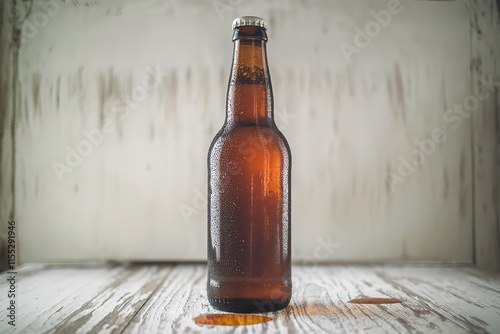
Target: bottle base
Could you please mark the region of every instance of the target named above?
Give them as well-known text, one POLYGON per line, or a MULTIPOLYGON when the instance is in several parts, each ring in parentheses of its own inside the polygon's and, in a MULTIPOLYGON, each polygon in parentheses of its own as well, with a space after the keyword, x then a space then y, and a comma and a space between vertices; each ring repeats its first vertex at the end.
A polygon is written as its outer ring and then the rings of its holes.
POLYGON ((279 300, 246 299, 239 298, 229 299, 224 299, 212 298, 208 297, 209 301, 212 306, 217 309, 221 311, 237 313, 264 313, 277 311, 283 309, 289 305, 290 298, 279 300))

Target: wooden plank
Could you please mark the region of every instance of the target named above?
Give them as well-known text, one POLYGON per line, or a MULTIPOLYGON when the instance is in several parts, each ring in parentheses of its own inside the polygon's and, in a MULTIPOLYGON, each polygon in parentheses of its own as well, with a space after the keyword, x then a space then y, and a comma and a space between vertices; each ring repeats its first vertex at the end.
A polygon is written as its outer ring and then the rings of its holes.
MULTIPOLYGON (((303 332, 326 333, 336 332, 419 333, 446 333, 493 332, 500 327, 500 275, 489 275, 471 268, 410 266, 296 266, 293 271, 293 296, 290 306, 284 310, 267 313, 274 321, 250 326, 199 326, 192 320, 198 315, 223 313, 212 309, 206 298, 206 265, 129 265, 111 266, 107 265, 74 267, 31 265, 18 268, 18 316, 16 332, 56 333, 154 333, 167 332, 222 333, 303 332), (353 298, 393 298, 401 300, 402 304, 368 305, 346 303, 353 298)), ((6 287, 5 273, 0 276, 0 291, 6 287)), ((0 333, 12 329, 0 321, 0 333)), ((7 303, 6 295, 1 294, 0 305, 7 303)))
MULTIPOLYGON (((36 273, 41 271, 48 267, 44 264, 32 263, 28 263, 30 264, 23 264, 22 266, 18 267, 11 271, 16 272, 16 276, 20 279, 22 279, 36 274, 36 273)), ((0 281, 0 289, 4 289, 8 284, 5 280, 1 280, 3 281, 0 281)), ((0 274, 5 275, 10 275, 11 270, 10 270, 0 273, 0 274)))
POLYGON ((171 268, 163 266, 154 266, 138 267, 137 266, 129 268, 130 274, 122 279, 116 281, 86 303, 79 309, 75 311, 64 319, 64 321, 57 325, 49 332, 54 333, 62 332, 75 333, 121 333, 128 323, 140 309, 164 279, 171 268))
POLYGON ((178 266, 125 329, 125 333, 184 332, 250 333, 295 331, 320 333, 343 332, 399 332, 432 333, 468 333, 471 327, 467 319, 455 319, 451 314, 434 310, 432 305, 421 300, 418 295, 408 293, 379 275, 376 269, 358 266, 352 267, 328 266, 295 267, 293 274, 294 292, 290 306, 286 309, 275 313, 268 313, 275 321, 258 325, 235 327, 216 327, 195 325, 193 317, 208 313, 220 313, 210 306, 206 298, 206 277, 205 266, 178 266), (357 297, 388 297, 401 299, 404 303, 387 305, 350 305, 346 301, 357 297))
POLYGON ((495 288, 495 283, 500 281, 500 273, 496 272, 489 272, 491 271, 486 272, 479 270, 475 268, 464 268, 460 270, 464 278, 465 279, 470 280, 475 284, 481 285, 486 284, 487 288, 495 288))
POLYGON ((499 92, 500 78, 500 21, 499 13, 500 5, 499 1, 472 1, 467 4, 470 10, 472 51, 471 68, 471 76, 474 96, 480 94, 487 97, 472 114, 474 165, 474 195, 475 261, 480 268, 491 270, 500 271, 500 96, 499 92), (484 82, 490 82, 487 86, 484 82))
POLYGON ((500 278, 488 280, 473 275, 468 271, 452 268, 385 268, 377 270, 377 274, 388 283, 408 294, 419 298, 422 302, 427 304, 434 310, 444 315, 452 321, 459 322, 467 325, 468 332, 494 332, 500 330, 500 278))
POLYGON ((295 271, 298 279, 293 283, 299 286, 294 298, 297 309, 290 312, 302 327, 315 331, 322 329, 325 333, 329 330, 347 332, 420 332, 425 333, 432 332, 441 333, 453 332, 457 333, 467 332, 467 328, 463 322, 457 321, 452 321, 444 315, 435 311, 427 304, 422 302, 417 298, 395 288, 376 275, 374 269, 359 266, 349 267, 330 267, 306 267, 295 271), (376 305, 357 305, 347 304, 348 300, 360 297, 371 297, 394 298, 402 300, 402 304, 376 305))
MULTIPOLYGON (((175 269, 166 279, 154 294, 132 320, 129 324, 124 333, 153 333, 199 331, 201 328, 194 324, 193 318, 198 315, 205 313, 213 312, 206 298, 206 265, 178 265, 175 269)), ((256 326, 262 328, 260 324, 256 326)))
MULTIPOLYGON (((18 302, 16 331, 20 332, 55 333, 59 332, 78 333, 98 332, 107 333, 120 333, 135 314, 154 291, 171 269, 171 266, 104 266, 100 265, 76 268, 58 267, 53 266, 18 280, 18 302)), ((0 297, 0 305, 5 305, 8 301, 3 293, 0 297)), ((5 273, 0 279, 5 281, 5 273)), ((2 322, 0 326, 6 326, 6 322, 2 322)))

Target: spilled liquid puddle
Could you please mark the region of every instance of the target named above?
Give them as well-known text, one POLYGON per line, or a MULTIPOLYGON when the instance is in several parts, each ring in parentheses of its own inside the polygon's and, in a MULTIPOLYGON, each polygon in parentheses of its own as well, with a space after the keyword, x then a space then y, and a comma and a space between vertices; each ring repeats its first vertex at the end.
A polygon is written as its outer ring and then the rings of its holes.
POLYGON ((195 323, 199 325, 208 325, 231 326, 238 326, 259 324, 268 322, 273 320, 273 318, 265 316, 244 314, 204 314, 206 315, 201 315, 194 318, 195 323))
POLYGON ((348 303, 355 304, 388 304, 401 303, 402 301, 398 299, 392 298, 356 298, 358 299, 353 299, 348 301, 348 303))
MULTIPOLYGON (((196 317, 193 319, 196 324, 201 325, 233 326, 254 325, 269 322, 274 320, 273 318, 261 315, 243 314, 205 314, 196 317)), ((401 300, 393 298, 356 298, 348 301, 348 303, 355 304, 389 304, 402 303, 401 300)))

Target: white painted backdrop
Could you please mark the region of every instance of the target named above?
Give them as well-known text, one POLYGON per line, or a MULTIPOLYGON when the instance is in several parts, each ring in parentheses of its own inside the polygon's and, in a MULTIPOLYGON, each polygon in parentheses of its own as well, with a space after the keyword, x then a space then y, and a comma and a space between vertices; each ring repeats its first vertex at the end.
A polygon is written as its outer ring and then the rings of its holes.
POLYGON ((23 29, 24 37, 19 56, 19 103, 16 128, 16 219, 18 223, 21 262, 97 260, 204 260, 206 255, 206 155, 209 143, 224 121, 226 91, 232 53, 231 20, 240 15, 259 15, 269 20, 268 52, 278 125, 289 140, 293 155, 292 182, 293 260, 354 261, 420 260, 471 263, 473 258, 471 119, 456 112, 445 114, 453 105, 463 105, 471 92, 469 15, 461 2, 402 2, 386 26, 374 33, 368 45, 355 51, 348 62, 339 45, 355 45, 356 27, 363 29, 375 19, 370 11, 387 10, 392 1, 224 1, 173 1, 63 0, 44 22, 35 20, 48 10, 46 1, 36 1, 23 29), (434 137, 441 139, 429 145, 419 166, 405 172, 402 160, 411 161, 419 147, 416 142, 434 137), (149 89, 141 89, 152 67, 163 73, 160 82, 146 81, 149 89), (93 144, 83 143, 96 128, 107 133, 93 144), (67 161, 70 149, 88 154, 79 160, 67 161), (54 161, 70 167, 59 178, 54 170, 54 161))

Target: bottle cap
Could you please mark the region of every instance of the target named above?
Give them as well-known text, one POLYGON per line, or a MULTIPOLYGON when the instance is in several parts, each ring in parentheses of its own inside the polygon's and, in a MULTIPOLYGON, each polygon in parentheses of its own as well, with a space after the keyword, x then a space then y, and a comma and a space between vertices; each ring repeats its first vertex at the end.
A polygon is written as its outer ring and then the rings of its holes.
POLYGON ((254 16, 243 16, 235 19, 232 24, 232 28, 234 29, 238 27, 247 26, 258 26, 267 29, 267 22, 262 18, 254 16))

